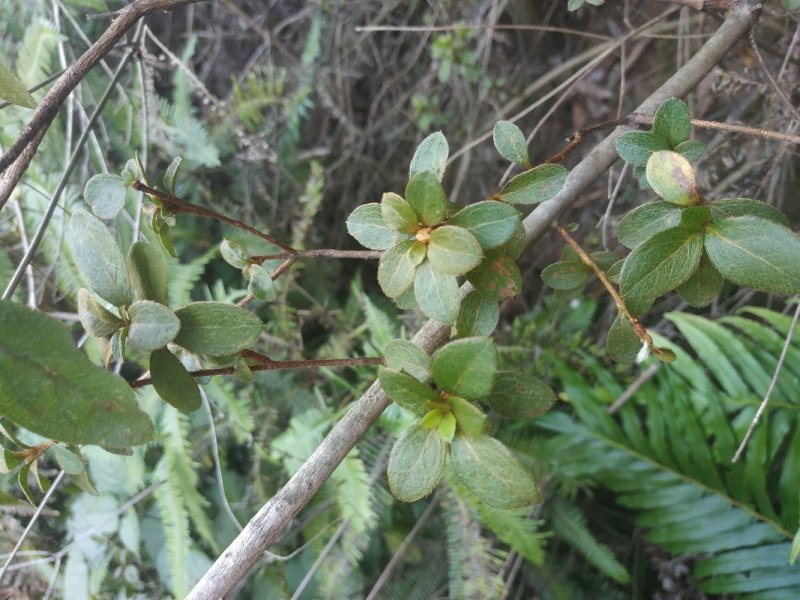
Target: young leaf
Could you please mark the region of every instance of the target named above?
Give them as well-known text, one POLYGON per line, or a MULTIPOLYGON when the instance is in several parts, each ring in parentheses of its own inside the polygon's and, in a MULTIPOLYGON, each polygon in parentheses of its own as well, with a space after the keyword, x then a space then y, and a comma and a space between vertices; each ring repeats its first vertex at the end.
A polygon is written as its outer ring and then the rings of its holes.
POLYGON ((430 356, 418 346, 409 340, 396 339, 389 342, 386 346, 384 352, 384 357, 388 368, 400 372, 404 372, 414 377, 424 383, 430 381, 431 377, 432 360, 430 356))
POLYGON ((436 174, 430 171, 424 171, 410 178, 405 190, 406 201, 411 205, 422 223, 431 227, 440 224, 444 218, 448 205, 446 194, 436 174))
POLYGON ((489 336, 496 328, 499 321, 499 303, 495 300, 485 296, 476 290, 472 290, 462 299, 455 326, 458 337, 472 337, 489 336))
POLYGON ((690 163, 678 153, 669 151, 659 151, 654 153, 648 161, 646 169, 647 180, 654 191, 665 201, 684 206, 699 204, 700 198, 697 189, 693 170, 690 163))
POLYGON ((705 150, 705 146, 704 143, 698 140, 687 140, 675 146, 674 150, 683 156, 687 160, 690 162, 696 162, 702 155, 705 150))
POLYGON ((115 240, 103 223, 87 212, 79 209, 74 212, 69 224, 66 236, 69 247, 76 264, 92 290, 104 299, 115 306, 125 306, 133 300, 124 258, 115 240))
POLYGON ((5 64, 0 59, 0 98, 12 104, 27 108, 36 108, 37 104, 36 101, 21 82, 5 64))
POLYGON ((405 199, 394 193, 389 192, 384 193, 380 204, 382 217, 385 224, 392 229, 405 233, 414 233, 420 228, 418 217, 412 206, 405 199))
POLYGON ((122 177, 114 174, 99 174, 92 177, 87 183, 84 189, 84 199, 98 218, 105 219, 113 219, 124 206, 128 189, 122 177))
POLYGON ((581 262, 557 262, 546 267, 542 272, 541 277, 545 284, 554 289, 563 290, 567 290, 576 288, 585 285, 588 280, 591 273, 591 268, 581 262))
POLYGON ((637 247, 628 255, 622 268, 620 279, 620 292, 625 297, 655 298, 663 295, 686 281, 697 269, 702 253, 703 235, 680 228, 674 228, 659 233, 637 247))
POLYGON ((681 215, 679 207, 671 203, 663 201, 657 201, 644 204, 627 213, 619 222, 617 233, 618 241, 628 248, 633 249, 659 232, 676 227, 680 224, 681 215))
POLYGON ((642 343, 628 319, 618 313, 608 332, 606 346, 607 353, 614 361, 623 364, 631 364, 635 361, 642 346, 642 343))
POLYGON ((718 296, 721 291, 724 284, 724 279, 720 273, 716 270, 706 254, 704 254, 700 262, 698 270, 683 284, 677 287, 676 291, 686 302, 692 306, 700 308, 707 306, 718 296))
POLYGON ((451 443, 455 435, 457 423, 455 415, 451 412, 449 412, 443 416, 437 426, 438 432, 444 442, 451 443))
POLYGON ((48 438, 75 444, 93 444, 123 447, 142 444, 153 439, 153 427, 148 416, 138 408, 131 388, 123 379, 95 366, 76 348, 69 332, 61 323, 41 313, 7 301, 0 301, 0 383, 0 413, 10 421, 48 438))
POLYGON ((90 335, 97 337, 108 337, 118 330, 123 324, 122 320, 99 304, 95 299, 91 292, 81 287, 78 292, 78 315, 82 325, 90 335))
POLYGON ((179 156, 174 158, 170 165, 168 167, 163 178, 163 182, 166 189, 169 193, 174 194, 175 192, 176 181, 179 170, 182 163, 182 158, 179 156))
POLYGON ((507 242, 521 222, 521 218, 519 212, 511 206, 502 202, 487 200, 467 206, 454 215, 448 222, 449 224, 466 229, 476 238, 482 249, 487 250, 500 246, 507 242))
POLYGON ((467 400, 457 396, 451 396, 448 400, 453 414, 458 424, 459 432, 464 435, 472 437, 482 435, 484 431, 486 422, 486 415, 476 406, 467 400))
MULTIPOLYGON (((419 421, 420 426, 424 429, 438 428, 442 421, 445 415, 442 408, 435 408, 426 413, 425 416, 419 421)), ((448 410, 446 414, 450 414, 448 410)))
POLYGON ((710 260, 722 276, 735 284, 780 294, 792 294, 800 292, 800 241, 791 230, 766 219, 748 216, 743 216, 718 221, 708 228, 705 237, 705 247, 710 260))
POLYGON ((447 344, 439 349, 433 356, 433 378, 439 388, 451 394, 474 400, 482 398, 491 391, 494 373, 496 369, 497 355, 496 347, 490 339, 474 337, 456 340, 447 344))
POLYGON ((711 217, 714 221, 718 221, 732 217, 745 216, 751 216, 765 219, 786 227, 790 225, 788 220, 783 214, 770 204, 762 201, 745 198, 728 198, 715 201, 709 205, 711 217))
POLYGON ((525 507, 540 502, 535 483, 529 473, 509 449, 496 439, 486 436, 468 437, 457 435, 451 445, 451 464, 457 476, 478 499, 491 506, 503 509, 512 509, 525 507))
POLYGON ((130 323, 128 333, 128 340, 141 349, 147 351, 153 351, 165 346, 174 339, 177 334, 181 324, 176 315, 170 309, 163 305, 149 300, 142 300, 132 304, 129 309, 130 323))
POLYGON ((460 300, 457 280, 455 276, 444 274, 433 269, 428 261, 424 261, 418 269, 414 281, 414 292, 416 301, 420 309, 425 315, 442 323, 452 325, 458 313, 460 300))
POLYGON ((422 415, 431 409, 429 403, 436 403, 442 401, 437 393, 427 384, 421 382, 412 376, 387 368, 379 367, 379 378, 381 386, 389 397, 400 406, 410 411, 422 415))
POLYGON ((432 268, 443 273, 453 275, 462 275, 470 271, 479 264, 483 256, 480 244, 470 232, 464 229, 450 225, 446 225, 435 228, 432 232, 427 251, 427 256, 432 268))
POLYGON ((630 131, 623 134, 618 139, 616 143, 616 149, 618 154, 625 162, 629 163, 635 167, 645 167, 652 154, 657 151, 670 149, 669 143, 663 137, 657 136, 650 132, 640 131, 630 131))
POLYGON ((511 179, 501 190, 497 196, 500 200, 513 204, 534 204, 551 199, 560 191, 564 184, 568 172, 563 166, 552 164, 543 164, 522 173, 511 179))
POLYGON ((160 397, 166 402, 182 412, 192 412, 200 408, 202 400, 197 383, 178 358, 165 347, 152 352, 150 356, 150 369, 151 377, 154 388, 160 397))
POLYGON ((400 233, 388 227, 382 219, 380 203, 369 203, 357 207, 349 216, 346 222, 347 231, 353 237, 364 247, 374 250, 386 250, 403 238, 400 233))
POLYGON ((168 279, 166 266, 160 252, 146 241, 138 241, 132 245, 126 258, 126 267, 135 300, 150 300, 166 305, 168 298, 168 279))
POLYGON ((440 132, 435 132, 424 139, 417 148, 410 164, 409 179, 422 172, 429 171, 434 173, 440 182, 443 178, 449 153, 449 149, 447 141, 444 135, 440 132))
POLYGON ((229 304, 217 302, 194 302, 174 312, 181 322, 181 328, 174 342, 193 353, 212 356, 218 356, 236 353, 254 344, 260 336, 263 325, 257 316, 242 308, 229 304))
POLYGON ((249 257, 243 247, 239 244, 225 238, 220 245, 220 252, 223 260, 236 269, 243 269, 250 264, 249 257))
POLYGON ((390 454, 387 469, 388 482, 393 495, 400 500, 406 502, 413 502, 431 493, 438 484, 444 471, 447 447, 436 429, 424 429, 417 424, 413 424, 404 431, 395 443, 390 454))
POLYGON ((378 282, 383 292, 390 298, 398 297, 410 287, 414 281, 415 273, 418 264, 419 252, 413 251, 418 243, 412 240, 405 240, 387 250, 380 258, 378 269, 378 282))
POLYGON ((273 281, 270 275, 262 265, 256 264, 249 264, 242 271, 243 275, 248 281, 248 292, 258 299, 264 301, 269 301, 274 300, 277 294, 273 281))
POLYGON ((663 102, 654 115, 654 119, 652 130, 654 134, 665 139, 673 148, 687 140, 691 131, 691 119, 687 105, 677 98, 669 98, 663 102))
POLYGON ((498 249, 487 252, 485 258, 480 265, 466 275, 468 281, 473 284, 475 288, 483 294, 497 300, 507 299, 515 296, 522 290, 522 283, 521 274, 518 267, 513 259, 498 249))
POLYGON ((502 415, 514 419, 531 419, 548 411, 556 403, 557 398, 552 389, 539 379, 525 372, 509 371, 499 371, 495 374, 493 386, 490 393, 480 401, 502 415))
POLYGON ((526 139, 523 133, 517 125, 508 121, 501 121, 496 122, 493 132, 493 138, 494 144, 501 156, 510 162, 518 164, 524 167, 530 166, 526 139))

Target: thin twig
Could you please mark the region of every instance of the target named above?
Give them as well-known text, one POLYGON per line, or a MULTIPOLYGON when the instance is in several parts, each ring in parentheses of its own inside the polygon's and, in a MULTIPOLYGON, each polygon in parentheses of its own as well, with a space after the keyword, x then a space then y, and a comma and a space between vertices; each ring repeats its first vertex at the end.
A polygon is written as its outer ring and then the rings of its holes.
POLYGON ((661 367, 661 363, 655 362, 642 372, 616 400, 611 404, 607 410, 608 414, 615 414, 646 382, 650 380, 661 367))
POLYGON ((255 235, 281 248, 290 254, 294 255, 297 251, 272 236, 261 231, 243 222, 212 210, 194 204, 174 195, 152 188, 141 182, 136 181, 130 186, 134 189, 143 192, 152 198, 156 198, 165 204, 169 209, 179 213, 191 214, 220 221, 226 223, 255 235))
POLYGON ((795 329, 800 318, 800 302, 798 302, 793 318, 771 380, 769 385, 753 419, 750 424, 746 433, 731 462, 736 463, 743 453, 753 434, 756 427, 760 421, 778 381, 795 329))
POLYGON ((512 25, 499 24, 493 25, 483 25, 461 24, 459 25, 425 26, 396 26, 380 25, 358 26, 354 28, 354 32, 396 32, 411 33, 416 32, 420 33, 443 32, 470 30, 501 30, 534 31, 560 33, 608 41, 612 39, 608 36, 570 28, 524 24, 512 25))
POLYGON ((383 255, 384 251, 380 250, 348 250, 326 249, 317 249, 315 250, 299 251, 291 253, 286 252, 269 255, 249 257, 252 263, 260 264, 269 260, 282 260, 289 259, 296 260, 310 258, 331 258, 354 259, 378 259, 383 255))
MULTIPOLYGON (((378 365, 383 365, 383 359, 378 357, 360 357, 345 359, 318 359, 298 360, 272 361, 255 365, 248 365, 251 371, 259 371, 289 369, 307 369, 329 367, 348 367, 378 365)), ((204 377, 218 375, 230 375, 235 373, 235 368, 231 366, 209 369, 202 369, 189 372, 193 377, 204 377)), ((153 384, 151 377, 145 377, 130 384, 134 389, 153 384)))
POLYGON ((2 568, 0 568, 0 583, 7 572, 16 555, 37 521, 48 501, 58 486, 65 475, 65 471, 61 470, 45 494, 36 511, 31 518, 16 544, 7 558, 2 568))
POLYGON ((620 314, 627 319, 635 331, 640 340, 652 351, 653 349, 653 340, 639 320, 630 313, 625 304, 624 300, 608 278, 607 274, 602 270, 592 258, 569 233, 564 227, 554 222, 553 226, 570 246, 575 250, 582 262, 591 268, 594 273, 609 293, 614 301, 620 314))
POLYGON ((766 64, 758 46, 755 36, 755 27, 749 33, 749 40, 750 46, 754 53, 761 69, 775 92, 794 119, 800 122, 800 113, 794 105, 792 101, 773 76, 766 64))

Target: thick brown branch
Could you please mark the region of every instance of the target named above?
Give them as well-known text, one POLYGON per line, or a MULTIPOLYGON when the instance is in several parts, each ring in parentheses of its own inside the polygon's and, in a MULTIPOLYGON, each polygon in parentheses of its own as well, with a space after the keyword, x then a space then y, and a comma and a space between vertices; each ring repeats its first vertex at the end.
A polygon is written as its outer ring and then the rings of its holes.
POLYGON ((18 138, 0 158, 0 173, 5 173, 0 185, 0 210, 4 206, 32 159, 43 137, 67 97, 86 75, 92 67, 105 57, 115 44, 136 21, 150 13, 161 10, 169 10, 202 0, 138 0, 119 11, 118 16, 96 42, 61 75, 39 104, 29 124, 23 129, 18 138))
POLYGON ((295 250, 270 235, 260 231, 242 222, 212 210, 196 205, 176 196, 150 187, 136 180, 132 185, 133 188, 161 201, 171 210, 177 213, 191 214, 220 221, 241 229, 261 238, 281 248, 291 255, 296 254, 295 250))
MULTIPOLYGON (((365 358, 335 359, 272 361, 268 359, 255 365, 249 365, 250 371, 282 370, 287 369, 298 369, 347 367, 377 365, 383 364, 383 358, 365 358)), ((231 375, 236 372, 233 366, 208 369, 203 369, 189 372, 194 377, 204 377, 218 375, 231 375)), ((148 376, 130 383, 132 388, 141 388, 152 384, 152 379, 148 376)))
MULTIPOLYGON (((225 597, 234 589, 269 546, 279 540, 286 528, 328 479, 336 468, 391 402, 376 380, 365 393, 332 429, 329 434, 295 474, 257 513, 189 593, 188 600, 215 600, 225 597)), ((664 100, 672 96, 683 97, 695 87, 743 36, 752 25, 754 10, 746 1, 734 7, 718 30, 694 56, 639 107, 640 112, 652 114, 664 100)), ((557 218, 580 198, 617 159, 615 142, 626 129, 619 128, 598 145, 570 172, 562 189, 554 198, 537 206, 524 222, 528 247, 540 238, 557 218)), ((450 328, 430 320, 414 337, 414 342, 427 352, 432 352, 448 339, 450 328)))

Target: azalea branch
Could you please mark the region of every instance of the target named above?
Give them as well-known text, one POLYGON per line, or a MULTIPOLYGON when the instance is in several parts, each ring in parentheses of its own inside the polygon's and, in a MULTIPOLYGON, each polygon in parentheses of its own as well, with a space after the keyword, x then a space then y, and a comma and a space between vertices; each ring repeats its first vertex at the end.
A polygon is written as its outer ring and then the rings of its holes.
POLYGON ((348 250, 326 249, 318 249, 304 251, 286 252, 269 255, 257 256, 250 257, 251 263, 260 264, 269 260, 282 260, 290 258, 294 260, 313 258, 330 258, 353 259, 378 259, 383 255, 384 251, 380 250, 348 250))
POLYGON ((152 188, 141 182, 135 180, 130 187, 160 201, 170 210, 176 213, 184 213, 212 219, 223 222, 243 230, 267 241, 281 248, 289 255, 294 255, 297 251, 272 236, 261 231, 243 222, 212 210, 194 204, 174 195, 152 188))

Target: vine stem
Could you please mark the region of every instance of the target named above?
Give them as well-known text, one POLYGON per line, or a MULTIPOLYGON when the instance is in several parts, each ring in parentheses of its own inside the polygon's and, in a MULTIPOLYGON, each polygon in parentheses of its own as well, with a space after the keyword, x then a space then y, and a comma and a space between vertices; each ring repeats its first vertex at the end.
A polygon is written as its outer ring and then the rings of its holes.
MULTIPOLYGON (((247 574, 269 546, 279 540, 294 518, 311 499, 391 402, 377 380, 350 408, 287 483, 266 502, 196 584, 186 600, 216 600, 227 596, 247 574)), ((757 12, 751 2, 741 0, 735 4, 718 30, 691 59, 656 90, 637 108, 640 112, 653 113, 666 98, 686 96, 696 86, 746 33, 755 20, 757 12)), ((527 248, 541 238, 559 216, 576 203, 597 180, 618 158, 615 148, 616 141, 627 128, 618 128, 592 149, 570 172, 562 188, 552 199, 538 205, 524 220, 527 248)), ((431 353, 449 339, 450 327, 429 320, 414 336, 413 342, 426 352, 431 353)), ((469 286, 462 286, 462 293, 466 292, 469 286)))
MULTIPOLYGON (((383 359, 378 357, 359 357, 361 358, 337 359, 318 359, 275 361, 268 359, 255 365, 248 365, 251 371, 259 371, 289 369, 306 369, 328 367, 347 367, 377 365, 385 364, 383 359)), ((202 369, 189 372, 192 377, 204 377, 218 375, 230 375, 236 373, 233 366, 208 369, 202 369)), ((134 389, 152 385, 152 377, 145 377, 130 383, 134 389)))
POLYGON ((191 214, 223 222, 243 230, 267 241, 283 249, 288 255, 292 256, 298 252, 272 236, 261 231, 243 222, 212 210, 194 204, 174 195, 152 188, 141 182, 135 181, 130 185, 134 189, 144 193, 152 198, 156 198, 165 204, 170 209, 180 213, 191 214))
POLYGON ((800 301, 799 301, 791 322, 789 330, 785 339, 783 347, 767 390, 745 435, 734 455, 731 462, 736 463, 742 455, 765 411, 772 394, 776 386, 791 343, 794 332, 800 318, 800 301))
POLYGON ((631 324, 640 340, 647 345, 649 350, 653 351, 653 340, 639 320, 630 313, 625 304, 624 300, 608 278, 607 274, 602 270, 592 258, 571 235, 565 228, 557 223, 552 225, 570 246, 575 250, 582 262, 592 269, 594 273, 609 293, 614 301, 620 314, 624 316, 631 324))

